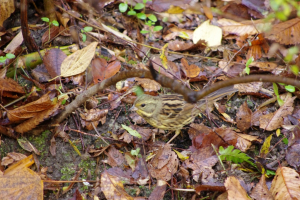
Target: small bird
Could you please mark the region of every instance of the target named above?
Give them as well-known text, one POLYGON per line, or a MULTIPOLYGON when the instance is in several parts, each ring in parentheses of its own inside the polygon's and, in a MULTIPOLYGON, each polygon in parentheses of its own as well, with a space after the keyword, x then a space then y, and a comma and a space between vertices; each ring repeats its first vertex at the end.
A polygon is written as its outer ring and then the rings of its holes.
POLYGON ((192 123, 197 115, 201 113, 205 112, 207 105, 212 106, 214 102, 221 98, 225 96, 233 93, 238 91, 231 86, 229 87, 223 88, 212 93, 205 98, 201 100, 195 104, 187 103, 184 99, 182 95, 176 94, 170 94, 157 96, 153 96, 145 94, 139 95, 135 101, 130 111, 135 111, 151 125, 154 127, 165 130, 175 130, 175 135, 170 139, 168 144, 180 134, 180 130, 186 125, 192 123))

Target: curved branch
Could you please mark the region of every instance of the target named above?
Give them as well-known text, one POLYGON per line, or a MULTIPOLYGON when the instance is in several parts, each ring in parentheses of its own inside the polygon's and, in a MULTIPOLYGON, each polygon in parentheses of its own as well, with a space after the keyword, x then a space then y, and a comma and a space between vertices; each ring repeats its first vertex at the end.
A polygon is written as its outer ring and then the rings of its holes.
MULTIPOLYGON (((186 87, 179 82, 160 74, 155 74, 154 79, 158 82, 164 87, 170 88, 175 92, 183 95, 185 100, 191 103, 195 103, 202 98, 211 93, 217 90, 231 85, 243 83, 256 82, 273 82, 282 83, 295 86, 300 88, 300 82, 295 79, 283 77, 272 75, 251 75, 243 77, 238 77, 216 83, 202 90, 197 92, 190 89, 186 87)), ((77 96, 75 100, 65 107, 65 110, 56 118, 52 124, 58 124, 62 122, 66 118, 82 104, 98 92, 101 91, 107 87, 115 84, 119 81, 129 78, 135 77, 148 78, 153 79, 152 75, 151 75, 150 71, 142 70, 133 70, 121 72, 116 75, 97 84, 93 86, 81 94, 77 96)))

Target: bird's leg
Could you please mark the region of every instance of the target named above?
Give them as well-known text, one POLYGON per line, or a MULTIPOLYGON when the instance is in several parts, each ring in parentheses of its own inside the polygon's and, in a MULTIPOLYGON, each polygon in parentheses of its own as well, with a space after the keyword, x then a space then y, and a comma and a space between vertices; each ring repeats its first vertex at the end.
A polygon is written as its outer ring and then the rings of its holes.
POLYGON ((180 133, 180 129, 179 129, 175 131, 175 135, 166 143, 168 144, 177 137, 180 133))
MULTIPOLYGON (((152 137, 153 142, 155 142, 155 132, 153 132, 152 137)), ((159 133, 159 129, 157 129, 157 134, 156 132, 157 136, 159 133)))

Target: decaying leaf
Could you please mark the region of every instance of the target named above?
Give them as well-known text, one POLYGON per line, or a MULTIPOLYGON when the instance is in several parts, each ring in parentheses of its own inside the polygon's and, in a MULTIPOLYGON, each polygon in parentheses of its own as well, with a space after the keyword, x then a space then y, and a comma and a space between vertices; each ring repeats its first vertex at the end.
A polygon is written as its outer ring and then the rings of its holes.
POLYGON ((120 177, 111 175, 106 171, 104 171, 101 175, 101 189, 104 194, 106 198, 106 199, 111 200, 119 199, 122 200, 132 200, 135 199, 125 192, 124 187, 124 186, 120 177))
POLYGON ((156 155, 155 156, 148 165, 149 171, 152 177, 154 177, 157 179, 163 180, 167 181, 171 179, 173 175, 177 170, 179 162, 176 153, 172 151, 170 145, 166 144, 158 150, 156 155))
POLYGON ((249 108, 247 104, 247 101, 245 101, 240 107, 238 113, 237 111, 237 116, 236 120, 237 122, 237 126, 240 130, 244 132, 245 131, 249 128, 251 127, 251 122, 252 112, 249 108))
POLYGON ((226 179, 224 184, 227 190, 228 195, 228 199, 237 200, 247 200, 249 199, 247 193, 243 187, 241 185, 238 179, 232 176, 231 176, 226 179))
POLYGON ((261 116, 259 122, 260 120, 260 128, 270 131, 274 130, 280 127, 283 123, 283 117, 285 117, 288 115, 292 114, 293 108, 294 110, 293 103, 296 97, 290 97, 288 98, 287 98, 283 105, 274 113, 272 113, 265 115, 261 116))
POLYGON ((290 199, 300 199, 300 183, 299 174, 293 169, 286 167, 278 167, 276 174, 272 182, 272 184, 270 190, 275 200, 290 199))
POLYGON ((31 166, 34 162, 33 157, 34 156, 30 155, 9 167, 9 168, 5 170, 4 175, 0 174, 0 186, 1 190, 0 195, 0 199, 43 199, 43 183, 39 175, 27 167, 31 166))

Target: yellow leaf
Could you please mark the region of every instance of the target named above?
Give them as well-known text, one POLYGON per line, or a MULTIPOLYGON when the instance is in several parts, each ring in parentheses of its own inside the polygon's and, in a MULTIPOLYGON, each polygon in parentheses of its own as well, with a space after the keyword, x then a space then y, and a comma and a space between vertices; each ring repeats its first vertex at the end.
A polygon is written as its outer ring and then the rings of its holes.
POLYGON ((216 26, 210 24, 210 20, 208 20, 204 22, 197 28, 196 28, 193 34, 193 43, 196 44, 200 41, 198 40, 204 40, 207 42, 207 46, 209 47, 213 47, 221 45, 222 33, 222 29, 216 26))
POLYGON ((168 8, 167 13, 172 14, 181 14, 184 10, 180 7, 171 5, 169 9, 168 8))
POLYGON ((81 155, 81 154, 77 147, 75 146, 71 140, 69 140, 69 142, 74 149, 77 153, 80 157, 81 155))
POLYGON ((276 136, 279 137, 281 133, 281 131, 282 130, 278 129, 276 131, 276 136))
POLYGON ((263 144, 260 152, 260 156, 263 158, 265 158, 265 157, 269 152, 270 142, 272 138, 272 134, 267 138, 266 138, 265 142, 263 144))
POLYGON ((160 57, 160 58, 162 62, 162 64, 166 70, 168 67, 167 65, 168 61, 166 55, 164 54, 168 53, 166 51, 167 46, 168 48, 168 43, 164 45, 162 49, 162 51, 160 57))
POLYGON ((189 156, 185 156, 179 152, 173 149, 173 150, 178 156, 182 161, 186 160, 190 157, 189 156))
POLYGON ((97 44, 99 44, 96 42, 94 42, 82 49, 77 51, 74 53, 70 55, 62 62, 61 69, 61 76, 66 77, 76 75, 81 73, 84 72, 89 65, 91 61, 94 56, 97 44))

